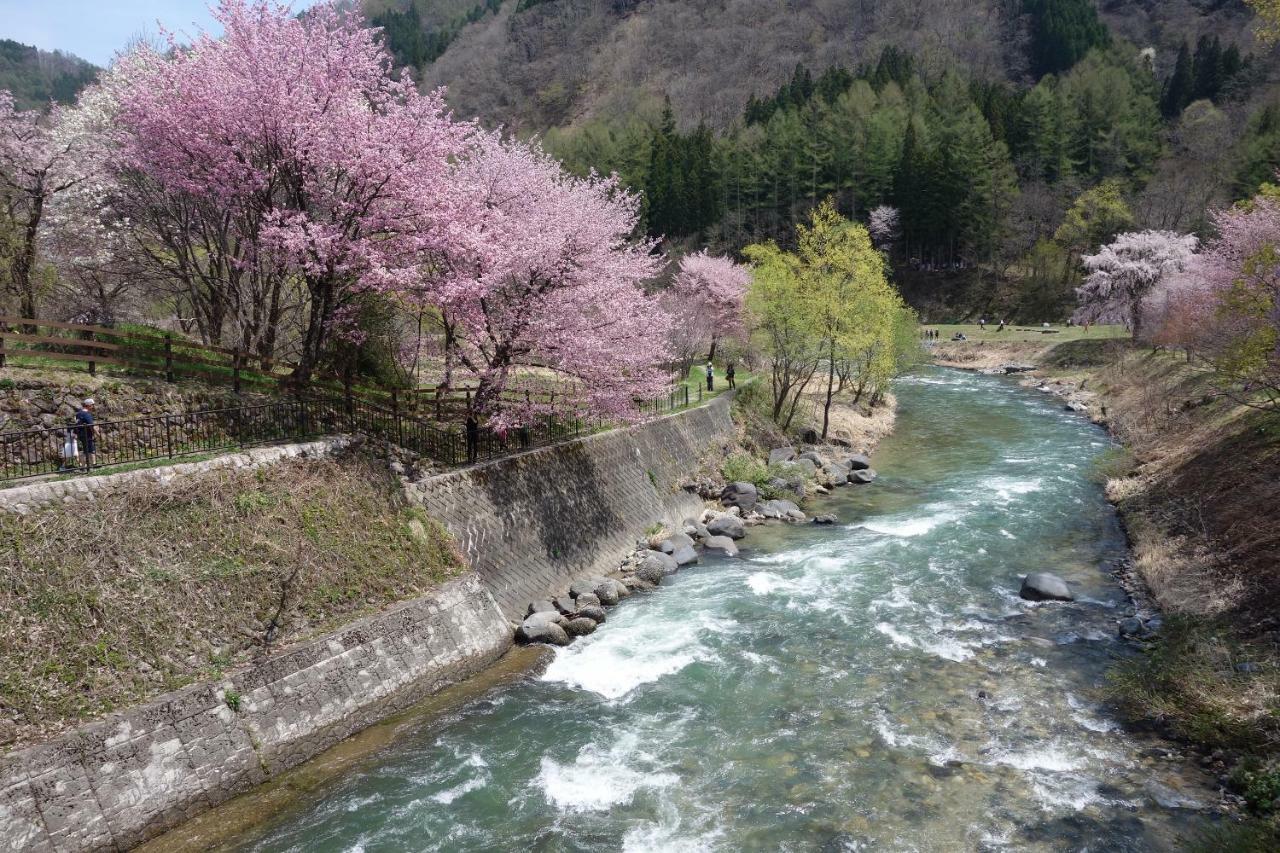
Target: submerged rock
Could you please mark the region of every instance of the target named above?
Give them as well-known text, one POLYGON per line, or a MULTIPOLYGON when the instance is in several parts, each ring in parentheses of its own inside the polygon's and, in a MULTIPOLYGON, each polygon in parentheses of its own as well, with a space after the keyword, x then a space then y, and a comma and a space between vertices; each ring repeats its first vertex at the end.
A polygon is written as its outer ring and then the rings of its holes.
POLYGON ((856 485, 865 485, 873 482, 878 478, 878 474, 874 469, 868 468, 852 472, 849 478, 850 482, 856 485))
POLYGON ((834 525, 838 523, 838 519, 835 515, 827 514, 826 514, 813 517, 813 523, 816 525, 828 526, 829 525, 834 525))
POLYGON ((1146 626, 1141 619, 1134 617, 1129 617, 1119 621, 1118 626, 1118 635, 1123 638, 1144 636, 1147 632, 1146 626))
POLYGON ((1019 593, 1021 598, 1032 601, 1074 601, 1074 596, 1066 582, 1058 576, 1048 573, 1035 573, 1027 575, 1024 579, 1019 593))

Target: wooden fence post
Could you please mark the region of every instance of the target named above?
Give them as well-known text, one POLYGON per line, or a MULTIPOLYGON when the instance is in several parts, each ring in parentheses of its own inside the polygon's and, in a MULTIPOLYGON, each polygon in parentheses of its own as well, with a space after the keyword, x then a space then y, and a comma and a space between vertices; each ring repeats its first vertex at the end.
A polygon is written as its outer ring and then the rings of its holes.
MULTIPOLYGON (((86 347, 89 350, 88 371, 91 376, 96 374, 96 362, 92 357, 94 354, 92 347, 86 347)), ((91 343, 95 340, 93 331, 90 330, 82 332, 82 339, 91 343)))
POLYGON ((9 331, 8 324, 4 323, 0 325, 0 368, 4 368, 6 357, 4 351, 5 340, 4 339, 4 333, 9 331))
POLYGON ((166 333, 164 350, 165 358, 165 365, 166 381, 172 383, 174 382, 172 347, 172 335, 166 333))

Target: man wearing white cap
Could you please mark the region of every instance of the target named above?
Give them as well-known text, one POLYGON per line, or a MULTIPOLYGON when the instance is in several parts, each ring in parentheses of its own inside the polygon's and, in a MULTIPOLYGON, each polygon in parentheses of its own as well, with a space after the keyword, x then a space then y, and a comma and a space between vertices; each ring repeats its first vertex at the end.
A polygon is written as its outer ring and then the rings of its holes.
POLYGON ((96 429, 93 412, 96 404, 93 398, 86 398, 75 415, 75 430, 84 454, 85 462, 85 471, 92 470, 95 451, 96 429))

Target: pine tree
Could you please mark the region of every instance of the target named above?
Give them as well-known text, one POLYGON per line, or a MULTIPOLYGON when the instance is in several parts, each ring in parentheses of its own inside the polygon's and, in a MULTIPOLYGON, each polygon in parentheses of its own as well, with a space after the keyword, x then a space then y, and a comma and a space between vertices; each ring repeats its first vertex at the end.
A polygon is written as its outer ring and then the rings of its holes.
POLYGON ((1187 43, 1184 41, 1179 51, 1173 74, 1166 84, 1161 104, 1161 111, 1166 118, 1176 118, 1194 98, 1196 83, 1192 56, 1187 43))
POLYGON ((1223 84, 1223 53, 1220 40, 1217 36, 1210 37, 1206 35, 1199 38, 1193 62, 1194 87, 1191 100, 1208 99, 1216 99, 1220 92, 1223 84))

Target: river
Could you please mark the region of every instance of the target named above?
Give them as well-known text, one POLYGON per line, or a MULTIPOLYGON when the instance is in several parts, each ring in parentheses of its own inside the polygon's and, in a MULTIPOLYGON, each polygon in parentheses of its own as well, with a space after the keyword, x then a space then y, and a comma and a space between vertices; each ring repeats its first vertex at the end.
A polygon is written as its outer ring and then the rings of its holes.
POLYGON ((882 478, 873 486, 844 490, 822 506, 842 519, 836 528, 755 527, 737 560, 709 560, 670 579, 659 591, 627 599, 596 634, 558 652, 546 670, 492 692, 406 739, 239 845, 251 851, 520 851, 1167 850, 1202 824, 1214 798, 1207 778, 1165 744, 1123 732, 1099 697, 1106 669, 1126 648, 1114 636, 1129 603, 1109 572, 1126 551, 1117 520, 1091 476, 1093 460, 1109 446, 1099 429, 1007 379, 930 368, 898 381, 899 427, 874 456, 882 478), (1017 596, 1021 574, 1042 569, 1064 576, 1079 596, 1075 604, 1030 604, 1017 596))

